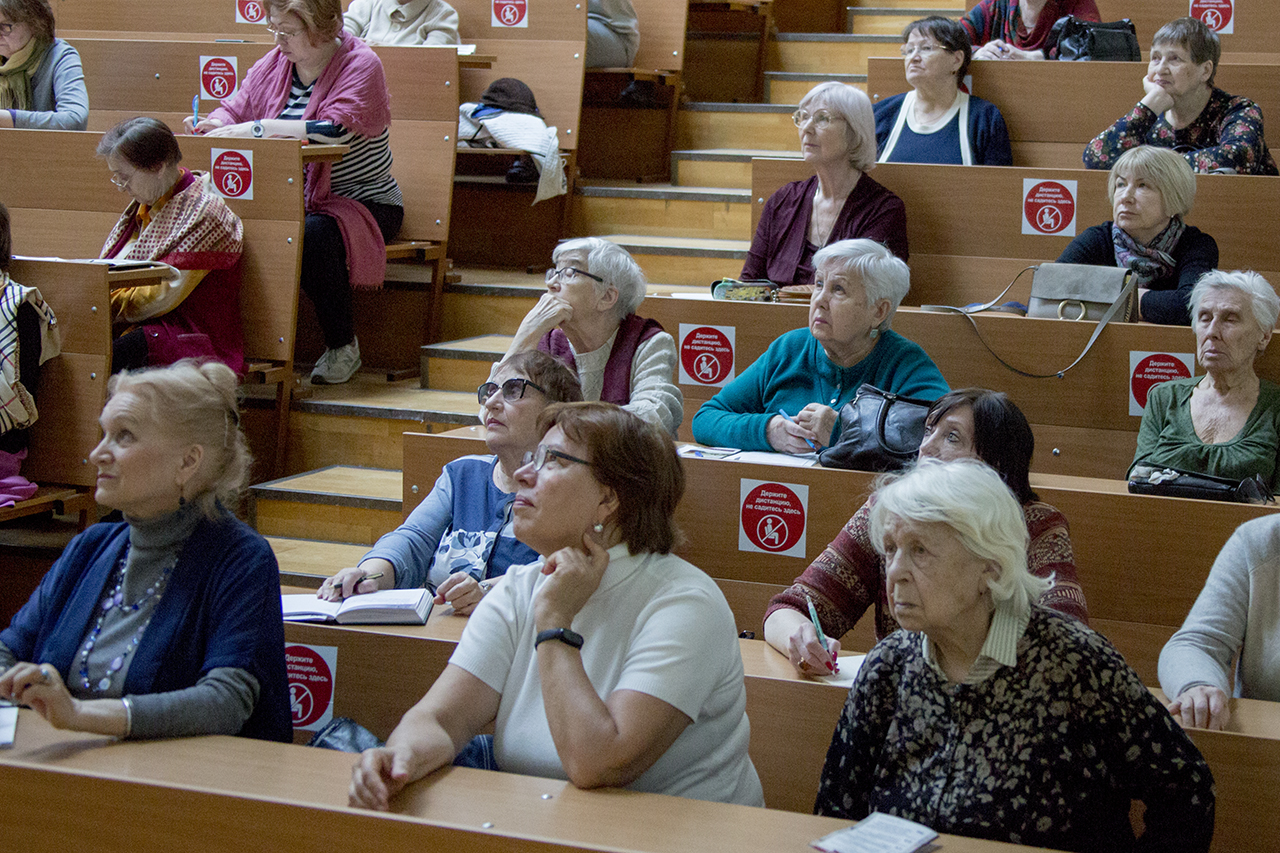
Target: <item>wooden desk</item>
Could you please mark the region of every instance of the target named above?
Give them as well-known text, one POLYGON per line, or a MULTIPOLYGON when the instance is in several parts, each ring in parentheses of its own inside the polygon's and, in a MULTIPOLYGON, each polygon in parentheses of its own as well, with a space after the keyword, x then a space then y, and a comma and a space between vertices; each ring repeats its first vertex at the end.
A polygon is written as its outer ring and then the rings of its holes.
MULTIPOLYGON (((225 736, 131 743, 52 730, 34 712, 23 710, 15 748, 0 755, 0 826, 26 853, 64 853, 72 849, 142 853, 194 849, 215 853, 287 853, 339 848, 348 853, 384 853, 388 850, 454 850, 475 853, 547 853, 591 850, 683 853, 693 847, 711 853, 764 849, 805 853, 811 840, 849 824, 842 820, 613 789, 582 791, 563 781, 450 767, 410 787, 396 800, 394 813, 385 814, 347 808, 346 798, 352 755, 225 736)), ((1011 853, 1029 848, 946 835, 940 842, 947 853, 1011 853)))

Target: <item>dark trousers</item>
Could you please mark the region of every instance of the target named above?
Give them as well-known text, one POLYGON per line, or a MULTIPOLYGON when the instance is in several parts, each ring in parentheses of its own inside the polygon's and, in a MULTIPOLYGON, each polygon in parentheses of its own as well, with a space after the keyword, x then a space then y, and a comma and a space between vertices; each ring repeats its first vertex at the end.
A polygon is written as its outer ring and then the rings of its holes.
MULTIPOLYGON (((336 219, 323 214, 308 213, 305 218, 300 284, 302 290, 312 301, 328 349, 335 349, 351 343, 354 337, 352 297, 345 246, 336 219)), ((400 229, 404 214, 403 207, 362 201, 377 223, 385 241, 392 241, 400 229)))

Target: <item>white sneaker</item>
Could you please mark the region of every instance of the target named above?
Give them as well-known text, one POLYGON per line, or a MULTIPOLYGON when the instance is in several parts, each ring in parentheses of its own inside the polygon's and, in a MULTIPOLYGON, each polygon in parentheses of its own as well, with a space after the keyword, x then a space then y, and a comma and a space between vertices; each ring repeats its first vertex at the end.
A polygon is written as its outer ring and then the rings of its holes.
POLYGON ((362 363, 357 339, 353 338, 350 344, 334 349, 326 349, 315 365, 310 377, 312 384, 342 384, 348 382, 360 368, 362 363))

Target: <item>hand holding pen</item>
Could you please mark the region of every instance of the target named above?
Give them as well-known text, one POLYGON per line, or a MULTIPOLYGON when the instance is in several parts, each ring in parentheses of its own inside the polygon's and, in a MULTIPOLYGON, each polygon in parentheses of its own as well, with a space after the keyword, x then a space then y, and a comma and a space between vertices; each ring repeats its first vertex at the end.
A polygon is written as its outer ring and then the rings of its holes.
MULTIPOLYGON (((823 662, 830 674, 837 674, 839 670, 838 654, 839 646, 838 641, 832 641, 827 638, 821 626, 816 608, 810 596, 806 593, 805 597, 811 622, 816 635, 816 639, 819 646, 825 653, 823 662)), ((803 656, 803 649, 799 668, 806 674, 811 674, 807 670, 813 668, 803 656)))

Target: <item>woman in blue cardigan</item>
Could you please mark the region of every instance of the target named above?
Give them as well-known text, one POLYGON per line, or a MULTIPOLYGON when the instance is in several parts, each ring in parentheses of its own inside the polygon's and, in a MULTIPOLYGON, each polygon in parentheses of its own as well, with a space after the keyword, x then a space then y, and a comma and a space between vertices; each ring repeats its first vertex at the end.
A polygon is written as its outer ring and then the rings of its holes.
POLYGON ((117 375, 109 381, 110 397, 99 420, 105 436, 90 456, 98 471, 96 502, 123 512, 124 522, 97 524, 74 539, 0 638, 0 697, 32 707, 57 728, 134 738, 229 734, 289 742, 292 734, 277 562, 264 539, 230 513, 248 476, 250 458, 236 407, 236 377, 226 365, 185 360, 165 368, 117 375))
POLYGON ((819 445, 829 445, 839 435, 839 411, 864 382, 901 395, 933 400, 949 391, 946 380, 922 348, 889 329, 893 315, 909 289, 909 268, 884 245, 865 238, 831 243, 814 255, 815 280, 807 327, 782 334, 754 363, 699 409, 692 422, 693 436, 699 444, 788 453, 807 453, 819 445))

